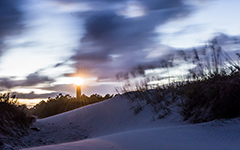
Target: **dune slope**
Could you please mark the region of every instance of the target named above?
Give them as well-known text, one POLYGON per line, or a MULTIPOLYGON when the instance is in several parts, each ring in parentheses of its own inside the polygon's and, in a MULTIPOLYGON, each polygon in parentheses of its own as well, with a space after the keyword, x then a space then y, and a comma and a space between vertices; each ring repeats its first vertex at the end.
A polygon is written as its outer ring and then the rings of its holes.
MULTIPOLYGON (((206 123, 191 125, 179 122, 179 115, 174 112, 166 118, 159 120, 152 119, 154 116, 150 107, 145 107, 143 111, 136 115, 135 116, 131 108, 133 104, 124 98, 120 97, 115 97, 115 98, 96 104, 88 106, 61 114, 44 119, 37 120, 37 124, 41 129, 40 133, 34 134, 37 142, 37 138, 41 138, 42 143, 28 146, 40 146, 31 148, 29 149, 41 149, 61 150, 66 149, 73 150, 77 149, 92 150, 145 150, 147 149, 156 150, 160 149, 165 150, 171 150, 180 149, 184 150, 189 149, 203 150, 217 149, 221 150, 228 149, 234 150, 240 148, 240 121, 238 118, 230 120, 214 121, 206 123), (41 146, 39 145, 49 145, 47 146, 41 146)), ((25 138, 27 139, 31 138, 31 135, 25 138)))

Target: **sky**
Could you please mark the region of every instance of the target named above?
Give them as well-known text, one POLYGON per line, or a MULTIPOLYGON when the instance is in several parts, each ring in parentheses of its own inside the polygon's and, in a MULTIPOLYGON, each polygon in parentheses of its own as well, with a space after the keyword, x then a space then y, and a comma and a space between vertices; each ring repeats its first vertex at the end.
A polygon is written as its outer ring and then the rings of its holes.
POLYGON ((0 91, 16 94, 18 98, 26 101, 31 102, 49 97, 53 97, 60 93, 75 95, 75 89, 74 82, 78 76, 84 78, 85 82, 82 88, 84 94, 89 95, 96 93, 103 95, 107 93, 115 93, 115 87, 119 85, 115 75, 124 72, 129 72, 140 65, 151 64, 166 54, 179 49, 183 50, 204 45, 206 41, 220 35, 224 35, 227 37, 239 37, 240 33, 240 1, 234 0, 133 0, 27 0, 0 0, 0 91))

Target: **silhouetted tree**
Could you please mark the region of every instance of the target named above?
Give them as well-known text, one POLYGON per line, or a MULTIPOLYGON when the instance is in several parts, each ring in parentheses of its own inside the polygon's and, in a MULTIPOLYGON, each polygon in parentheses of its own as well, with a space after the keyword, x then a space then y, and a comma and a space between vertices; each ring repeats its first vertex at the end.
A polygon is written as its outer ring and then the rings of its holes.
POLYGON ((82 95, 80 100, 78 100, 74 97, 72 97, 68 94, 64 95, 60 93, 61 94, 56 95, 56 97, 54 98, 47 98, 49 99, 45 102, 46 101, 42 101, 36 105, 31 109, 31 114, 35 115, 40 118, 42 118, 54 115, 71 110, 84 106, 98 102, 108 99, 113 97, 113 95, 107 94, 103 97, 101 95, 97 94, 93 94, 89 97, 84 94, 82 95))

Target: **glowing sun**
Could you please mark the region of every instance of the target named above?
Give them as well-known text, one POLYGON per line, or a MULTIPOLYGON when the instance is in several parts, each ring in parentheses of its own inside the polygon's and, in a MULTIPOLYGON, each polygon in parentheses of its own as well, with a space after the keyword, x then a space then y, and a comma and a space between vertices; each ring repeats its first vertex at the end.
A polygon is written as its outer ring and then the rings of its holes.
POLYGON ((74 84, 78 86, 83 85, 84 81, 84 79, 79 77, 76 77, 74 83, 74 84))

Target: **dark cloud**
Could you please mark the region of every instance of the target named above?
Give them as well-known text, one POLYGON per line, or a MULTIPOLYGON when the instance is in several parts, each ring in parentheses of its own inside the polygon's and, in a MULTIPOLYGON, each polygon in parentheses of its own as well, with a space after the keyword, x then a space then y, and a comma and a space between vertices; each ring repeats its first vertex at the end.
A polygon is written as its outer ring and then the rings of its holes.
POLYGON ((32 91, 33 92, 27 93, 22 93, 14 92, 10 94, 12 95, 16 95, 17 98, 22 99, 34 99, 41 98, 45 99, 49 97, 54 97, 59 94, 59 92, 55 92, 43 94, 37 94, 32 91))
POLYGON ((8 35, 12 33, 18 32, 20 30, 18 29, 22 27, 21 21, 22 17, 22 13, 19 9, 19 7, 18 7, 20 3, 19 0, 10 0, 12 1, 6 0, 1 0, 0 3, 0 18, 1 22, 0 27, 0 36, 4 36, 8 35))
POLYGON ((51 82, 55 81, 54 80, 49 78, 50 77, 44 76, 42 76, 37 73, 34 73, 29 75, 25 78, 27 79, 22 83, 22 86, 31 86, 36 85, 40 83, 51 82))
POLYGON ((53 68, 61 67, 61 66, 65 65, 66 62, 59 62, 61 63, 57 63, 56 66, 55 64, 53 68))
POLYGON ((13 87, 14 87, 14 83, 12 79, 10 78, 0 78, 0 84, 1 90, 4 90, 5 88, 9 89, 13 87))
POLYGON ((148 23, 149 18, 145 18, 132 19, 117 15, 113 12, 103 12, 100 14, 95 14, 86 20, 86 30, 87 32, 80 42, 84 45, 82 46, 80 52, 88 49, 88 52, 91 47, 91 51, 95 52, 100 51, 107 55, 110 53, 118 53, 121 51, 128 51, 133 49, 142 48, 146 43, 150 42, 151 38, 155 36, 154 29, 156 26, 156 24, 148 23))
POLYGON ((54 1, 64 4, 71 4, 84 3, 88 3, 92 5, 97 6, 96 4, 100 5, 101 6, 105 5, 103 4, 107 5, 110 5, 114 3, 122 3, 128 1, 126 0, 92 0, 88 1, 84 0, 54 0, 54 1))
POLYGON ((46 76, 39 75, 38 73, 35 73, 28 75, 25 80, 16 80, 13 78, 0 78, 0 86, 3 90, 4 88, 9 89, 14 87, 23 86, 32 86, 42 83, 51 82, 55 81, 54 80, 46 76))
POLYGON ((0 56, 1 56, 3 51, 5 47, 4 42, 3 44, 3 39, 2 41, 0 37, 0 56))
POLYGON ((3 52, 4 48, 3 41, 5 37, 20 33, 20 32, 23 28, 23 25, 22 20, 23 14, 19 7, 23 0, 1 0, 0 3, 0 54, 3 52))
POLYGON ((64 93, 75 93, 75 89, 76 87, 72 84, 57 84, 59 85, 55 85, 47 87, 42 88, 43 90, 54 91, 60 91, 64 93))
MULTIPOLYGON (((146 1, 138 0, 138 4, 142 6, 145 12, 141 15, 137 17, 130 17, 119 14, 117 10, 112 9, 99 11, 100 10, 95 11, 93 10, 89 13, 84 13, 85 25, 86 33, 81 40, 80 48, 76 52, 72 59, 76 62, 75 67, 80 67, 83 65, 87 64, 95 71, 99 78, 105 78, 114 77, 116 73, 135 67, 142 63, 147 63, 150 61, 146 57, 160 42, 156 40, 159 35, 155 31, 157 27, 164 24, 173 19, 180 19, 187 16, 191 11, 191 7, 185 4, 184 0, 174 0, 174 2, 166 0, 150 0, 146 1)), ((127 1, 121 1, 123 4, 127 3, 127 1)))
POLYGON ((240 36, 231 36, 223 33, 219 33, 209 41, 214 41, 218 43, 218 44, 225 45, 230 45, 239 44, 240 42, 240 36))
POLYGON ((76 90, 74 90, 75 88, 73 84, 57 84, 59 85, 55 85, 47 87, 41 88, 44 90, 48 90, 53 91, 51 90, 61 91, 65 91, 63 89, 72 91, 68 93, 70 93, 76 90))
POLYGON ((184 1, 182 0, 170 0, 172 1, 166 0, 147 0, 149 1, 142 0, 141 3, 142 1, 143 5, 147 7, 147 9, 151 10, 168 9, 179 8, 177 7, 182 6, 184 1))

